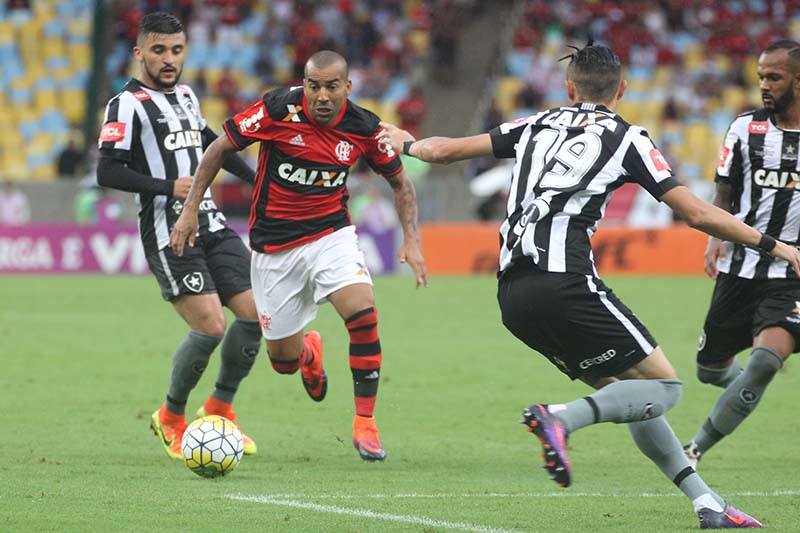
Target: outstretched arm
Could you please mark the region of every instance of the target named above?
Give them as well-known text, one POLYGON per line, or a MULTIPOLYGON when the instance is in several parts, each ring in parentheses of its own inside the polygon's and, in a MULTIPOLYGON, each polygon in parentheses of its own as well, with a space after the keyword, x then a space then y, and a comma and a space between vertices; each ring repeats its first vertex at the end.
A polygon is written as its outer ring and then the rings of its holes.
POLYGON ((394 175, 385 178, 393 189, 395 205, 402 227, 404 239, 398 253, 400 263, 408 263, 416 275, 416 287, 429 285, 425 262, 420 247, 420 239, 418 231, 418 210, 415 190, 412 182, 405 174, 403 170, 394 175))
POLYGON ((189 191, 181 213, 171 232, 169 245, 177 255, 181 256, 186 242, 193 247, 198 227, 198 215, 199 205, 205 193, 222 166, 224 160, 231 154, 236 151, 236 147, 231 143, 227 136, 222 136, 213 141, 206 150, 195 173, 194 181, 189 191))
MULTIPOLYGON (((710 278, 716 279, 718 274, 717 259, 724 259, 726 251, 722 240, 713 236, 709 236, 707 246, 704 255, 704 270, 710 278)), ((715 195, 712 201, 712 204, 730 213, 731 205, 730 195, 731 193, 731 185, 717 182, 715 195)))
POLYGON ((390 144, 397 151, 427 162, 446 164, 452 162, 475 158, 494 154, 490 135, 486 133, 468 137, 453 138, 445 137, 433 137, 417 140, 408 132, 388 123, 380 122, 384 130, 380 135, 377 141, 390 144), (406 142, 410 144, 404 149, 406 142))
POLYGON ((724 210, 700 200, 684 186, 677 186, 665 193, 661 198, 665 202, 684 220, 692 227, 722 240, 736 242, 754 248, 760 249, 774 256, 788 261, 796 273, 800 276, 800 252, 795 248, 763 234, 754 228, 743 223, 724 210))

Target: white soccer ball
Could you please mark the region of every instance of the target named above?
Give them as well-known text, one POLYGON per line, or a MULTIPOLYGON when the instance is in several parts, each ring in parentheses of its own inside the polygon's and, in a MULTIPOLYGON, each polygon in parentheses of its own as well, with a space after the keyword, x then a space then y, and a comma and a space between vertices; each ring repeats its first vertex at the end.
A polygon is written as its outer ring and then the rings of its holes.
POLYGON ((223 476, 234 470, 239 463, 243 454, 243 440, 240 432, 236 425, 228 419, 215 415, 209 415, 195 420, 187 428, 182 438, 181 447, 185 463, 192 471, 201 476, 210 478, 223 476))

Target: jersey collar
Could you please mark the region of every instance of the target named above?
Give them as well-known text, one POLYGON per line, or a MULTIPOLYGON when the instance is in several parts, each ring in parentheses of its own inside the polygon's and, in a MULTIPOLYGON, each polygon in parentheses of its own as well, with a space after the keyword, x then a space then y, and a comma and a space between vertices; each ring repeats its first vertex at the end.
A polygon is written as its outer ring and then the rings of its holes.
POLYGON ((310 122, 319 127, 328 128, 333 128, 339 124, 343 117, 348 106, 349 100, 350 99, 346 99, 339 113, 331 123, 327 124, 323 124, 319 123, 314 119, 309 111, 308 102, 304 92, 302 99, 302 106, 306 116, 310 122))
POLYGON ((586 102, 578 102, 573 106, 583 111, 601 111, 607 113, 612 113, 607 107, 601 104, 590 103, 586 102))
POLYGON ((144 89, 158 93, 167 94, 176 93, 178 89, 179 84, 177 84, 170 90, 166 91, 157 89, 149 86, 145 84, 140 80, 136 78, 132 78, 132 81, 139 85, 140 89, 144 89))

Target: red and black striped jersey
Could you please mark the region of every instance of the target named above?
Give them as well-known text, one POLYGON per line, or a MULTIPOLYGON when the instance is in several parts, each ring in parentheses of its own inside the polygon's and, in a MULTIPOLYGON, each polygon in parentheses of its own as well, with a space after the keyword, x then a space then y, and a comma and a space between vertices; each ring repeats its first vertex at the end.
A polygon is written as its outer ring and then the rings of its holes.
POLYGON ((306 111, 307 103, 301 87, 280 89, 266 93, 260 101, 225 122, 224 131, 236 148, 241 149, 256 141, 261 141, 249 222, 249 236, 252 249, 259 252, 272 253, 292 248, 315 240, 351 224, 347 203, 349 197, 346 182, 350 169, 361 155, 375 172, 385 176, 392 176, 403 170, 398 155, 390 146, 376 141, 381 129, 377 115, 347 100, 338 116, 328 125, 317 124, 306 111))

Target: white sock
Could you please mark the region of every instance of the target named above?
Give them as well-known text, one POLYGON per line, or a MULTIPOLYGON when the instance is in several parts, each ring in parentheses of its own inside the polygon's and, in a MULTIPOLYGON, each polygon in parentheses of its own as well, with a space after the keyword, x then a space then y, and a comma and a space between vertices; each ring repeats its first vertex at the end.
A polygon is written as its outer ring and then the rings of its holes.
POLYGON ((701 509, 708 508, 716 512, 721 512, 725 510, 722 507, 710 494, 706 493, 693 500, 693 506, 696 513, 701 509))

